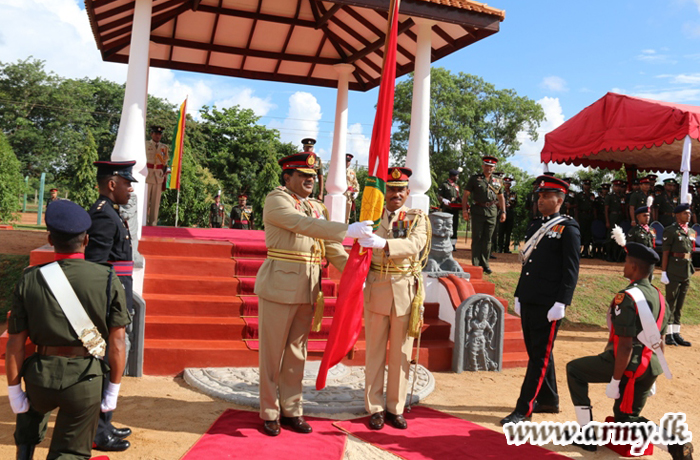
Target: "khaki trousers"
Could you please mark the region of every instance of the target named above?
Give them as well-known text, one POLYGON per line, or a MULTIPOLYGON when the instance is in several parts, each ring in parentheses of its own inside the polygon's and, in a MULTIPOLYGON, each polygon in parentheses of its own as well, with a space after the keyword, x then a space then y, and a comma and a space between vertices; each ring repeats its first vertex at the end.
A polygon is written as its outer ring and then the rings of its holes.
POLYGON ((395 309, 392 304, 390 316, 381 315, 365 309, 366 368, 365 395, 365 406, 367 411, 373 414, 384 410, 384 384, 385 366, 387 355, 387 340, 389 344, 389 352, 388 373, 386 391, 386 410, 393 414, 398 415, 403 413, 407 395, 410 360, 413 346, 413 339, 407 335, 410 315, 396 316, 395 309))
POLYGON ((281 416, 294 417, 303 415, 302 400, 302 382, 307 351, 307 343, 313 316, 313 307, 309 304, 282 304, 259 298, 259 335, 260 339, 259 360, 259 368, 260 418, 266 421, 276 420, 281 416))
POLYGON ((162 181, 158 183, 148 183, 147 186, 148 190, 147 195, 148 200, 147 217, 147 225, 152 226, 157 224, 162 191, 162 181))

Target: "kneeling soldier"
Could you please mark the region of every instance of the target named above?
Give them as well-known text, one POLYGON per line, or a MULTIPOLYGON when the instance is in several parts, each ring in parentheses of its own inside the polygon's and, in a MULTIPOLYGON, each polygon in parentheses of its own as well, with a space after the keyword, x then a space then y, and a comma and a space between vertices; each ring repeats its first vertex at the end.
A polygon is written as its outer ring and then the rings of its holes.
POLYGON ((99 412, 115 409, 125 362, 125 326, 130 323, 124 290, 111 266, 84 261, 84 253, 88 240, 86 233, 92 222, 86 211, 73 202, 63 200, 53 203, 46 213, 49 243, 54 246, 56 262, 27 269, 16 287, 8 327, 9 336, 6 355, 6 369, 10 402, 13 412, 18 414, 15 435, 18 459, 31 459, 36 445, 44 439, 51 410, 59 409, 47 458, 89 459, 97 425, 99 412), (28 337, 37 345, 37 352, 25 360, 25 343, 28 337), (102 376, 110 370, 111 379, 103 395, 102 376), (102 360, 108 342, 108 365, 102 360), (20 377, 25 381, 26 393, 21 390, 20 377))

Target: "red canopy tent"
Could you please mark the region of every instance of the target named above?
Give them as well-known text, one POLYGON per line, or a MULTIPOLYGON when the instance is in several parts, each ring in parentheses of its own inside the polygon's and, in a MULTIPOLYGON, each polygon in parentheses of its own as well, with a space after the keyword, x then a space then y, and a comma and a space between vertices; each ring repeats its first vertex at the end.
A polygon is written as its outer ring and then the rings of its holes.
POLYGON ((628 168, 666 172, 683 171, 682 164, 684 144, 687 144, 690 173, 700 173, 700 155, 690 159, 691 144, 700 153, 700 107, 649 100, 612 93, 606 95, 545 136, 545 144, 541 154, 541 162, 618 169, 624 164, 628 168))

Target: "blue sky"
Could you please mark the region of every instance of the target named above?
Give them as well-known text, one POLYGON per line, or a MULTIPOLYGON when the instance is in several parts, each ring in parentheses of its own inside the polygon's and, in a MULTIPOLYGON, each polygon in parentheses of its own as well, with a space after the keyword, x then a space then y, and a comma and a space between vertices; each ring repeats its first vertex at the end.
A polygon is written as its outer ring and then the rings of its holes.
MULTIPOLYGON (((629 0, 576 2, 545 0, 492 0, 489 5, 507 10, 500 32, 434 63, 451 71, 475 74, 501 88, 512 88, 520 95, 539 101, 545 109, 547 121, 543 124, 539 143, 527 142, 512 161, 532 174, 541 172, 538 156, 545 133, 552 130, 609 91, 700 106, 700 0, 629 0)), ((212 76, 152 68, 149 83, 149 92, 178 104, 189 94, 190 112, 195 113, 202 104, 224 107, 236 104, 251 108, 260 116, 262 123, 280 130, 283 140, 297 143, 303 137, 312 136, 318 139, 317 150, 325 159, 330 155, 336 94, 335 89, 212 76)), ((45 60, 47 68, 62 76, 75 78, 99 76, 122 83, 126 77, 126 65, 101 62, 81 0, 0 0, 0 61, 11 62, 31 56, 45 60)), ((351 92, 349 100, 349 129, 348 148, 361 162, 366 159, 377 94, 377 89, 365 93, 351 92)), ((553 171, 562 172, 567 168, 554 165, 553 171)))

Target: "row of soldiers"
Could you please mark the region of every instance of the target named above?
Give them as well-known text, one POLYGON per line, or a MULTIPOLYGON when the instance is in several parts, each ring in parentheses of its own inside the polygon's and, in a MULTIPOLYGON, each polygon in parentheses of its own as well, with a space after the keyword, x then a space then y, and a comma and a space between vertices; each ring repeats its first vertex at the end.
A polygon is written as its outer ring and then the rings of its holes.
MULTIPOLYGON (((254 218, 252 206, 247 205, 247 194, 238 194, 238 205, 232 207, 229 216, 228 228, 234 229, 251 230, 255 229, 254 224, 254 218)), ((221 201, 221 195, 217 194, 215 198, 215 202, 211 204, 209 216, 209 228, 223 228, 226 220, 226 212, 225 207, 221 201)))

